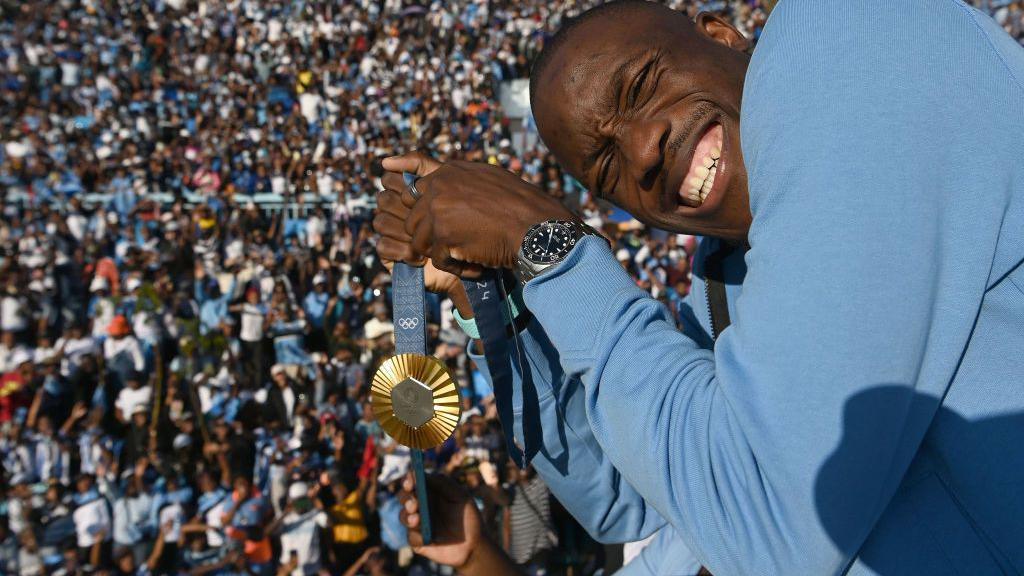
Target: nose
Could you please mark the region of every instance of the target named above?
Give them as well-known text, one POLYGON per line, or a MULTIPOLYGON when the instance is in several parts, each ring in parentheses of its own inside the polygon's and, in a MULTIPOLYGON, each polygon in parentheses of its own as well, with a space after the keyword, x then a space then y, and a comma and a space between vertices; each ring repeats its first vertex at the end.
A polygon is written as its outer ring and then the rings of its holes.
POLYGON ((642 188, 650 188, 660 172, 665 160, 665 150, 671 130, 671 122, 667 119, 661 118, 635 119, 625 123, 621 126, 618 137, 620 149, 626 161, 626 171, 642 188))

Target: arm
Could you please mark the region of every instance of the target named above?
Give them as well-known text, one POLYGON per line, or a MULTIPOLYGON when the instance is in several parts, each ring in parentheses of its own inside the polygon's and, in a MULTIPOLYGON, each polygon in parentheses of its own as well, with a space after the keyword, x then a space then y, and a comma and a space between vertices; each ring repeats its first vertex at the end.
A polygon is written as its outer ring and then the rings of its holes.
POLYGON ((195 265, 194 274, 194 280, 193 284, 194 288, 194 297, 197 303, 200 307, 206 300, 206 296, 203 284, 205 280, 205 271, 201 262, 197 260, 195 265))
POLYGON ((64 437, 68 437, 75 426, 81 419, 88 414, 88 408, 84 403, 80 402, 73 407, 70 415, 63 424, 60 429, 60 435, 64 437))
MULTIPOLYGON (((903 58, 871 59, 871 68, 837 39, 864 36, 838 26, 869 27, 866 7, 825 3, 780 3, 772 21, 799 31, 788 36, 763 35, 747 76, 742 125, 753 221, 749 236, 748 273, 732 326, 721 334, 711 354, 675 330, 665 309, 635 288, 600 241, 586 238, 564 263, 527 285, 523 297, 557 347, 565 372, 582 379, 590 424, 603 449, 622 474, 666 518, 712 573, 841 574, 863 543, 898 486, 952 378, 984 292, 1006 194, 995 192, 965 203, 958 194, 979 188, 949 167, 948 148, 921 146, 934 133, 974 133, 993 122, 929 92, 935 84, 903 58), (886 160, 890 150, 913 150, 897 164, 886 160), (884 79, 900 78, 898 99, 884 79), (877 134, 884 129, 886 145, 877 146, 877 134), (885 101, 887 111, 879 117, 877 103, 885 101), (921 102, 932 106, 922 118, 921 102)), ((910 37, 885 33, 887 54, 922 53, 937 47, 909 46, 910 37)))
POLYGON ((150 571, 154 571, 157 568, 165 546, 165 533, 168 528, 166 527, 161 527, 153 548, 146 562, 146 566, 150 571))
POLYGON ((131 352, 136 372, 145 372, 145 358, 142 351, 141 345, 137 339, 135 339, 131 348, 131 352))
POLYGON ((356 576, 368 560, 371 555, 379 552, 379 546, 375 546, 367 549, 356 562, 351 565, 344 573, 343 576, 356 576))
POLYGON ((26 427, 30 429, 35 429, 39 411, 41 406, 44 395, 44 388, 40 387, 35 393, 26 418, 26 427))
POLYGON ((90 549, 89 556, 89 561, 92 566, 99 566, 101 558, 104 542, 106 538, 106 533, 103 531, 97 534, 94 542, 90 549))
POLYGON ((226 305, 234 298, 235 292, 237 288, 238 282, 238 278, 237 274, 232 274, 232 280, 229 288, 222 296, 220 300, 222 302, 226 305))
POLYGON ((639 554, 623 566, 619 571, 615 572, 615 576, 649 576, 667 574, 686 576, 700 576, 708 572, 701 572, 702 566, 690 550, 685 546, 680 545, 681 540, 673 528, 667 525, 657 532, 652 539, 639 554))
POLYGON ((211 564, 194 568, 189 572, 190 576, 200 576, 214 572, 218 572, 234 564, 238 559, 238 552, 231 551, 227 553, 225 557, 211 564))
MULTIPOLYGON (((514 432, 519 443, 523 442, 523 396, 534 398, 537 405, 540 441, 541 445, 531 463, 556 497, 593 538, 604 543, 617 543, 643 539, 666 523, 622 477, 600 448, 587 420, 582 387, 578 380, 566 377, 558 361, 558 354, 539 323, 535 319, 519 335, 520 345, 528 361, 525 368, 530 370, 533 389, 525 392, 521 372, 514 361, 513 401, 515 422, 506 428, 514 432)), ((478 340, 470 343, 470 355, 488 381, 493 382, 484 356, 474 353, 478 340)))

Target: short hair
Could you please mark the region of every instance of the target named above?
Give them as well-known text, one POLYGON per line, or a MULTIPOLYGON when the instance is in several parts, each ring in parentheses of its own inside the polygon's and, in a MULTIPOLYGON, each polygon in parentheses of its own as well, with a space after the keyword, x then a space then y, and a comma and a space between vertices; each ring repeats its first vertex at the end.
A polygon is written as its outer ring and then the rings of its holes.
POLYGON ((613 0, 590 8, 576 16, 567 19, 551 38, 544 42, 544 46, 533 62, 530 72, 530 83, 529 87, 531 103, 534 101, 536 86, 535 81, 549 64, 553 54, 565 43, 573 30, 584 23, 602 16, 610 17, 631 9, 650 6, 658 6, 658 3, 647 0, 613 0))

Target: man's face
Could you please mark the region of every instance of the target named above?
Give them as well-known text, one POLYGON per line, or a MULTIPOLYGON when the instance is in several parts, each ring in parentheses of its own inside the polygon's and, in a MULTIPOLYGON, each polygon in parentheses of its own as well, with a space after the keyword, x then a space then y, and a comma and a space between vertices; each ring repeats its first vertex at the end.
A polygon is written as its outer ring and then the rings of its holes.
POLYGON ((716 16, 701 14, 694 25, 685 15, 654 3, 621 9, 580 23, 554 52, 545 67, 533 78, 534 110, 540 134, 562 165, 594 194, 625 209, 644 223, 671 231, 715 236, 737 240, 745 239, 750 222, 745 170, 739 144, 739 115, 744 76, 749 59, 746 41, 740 33, 716 16))

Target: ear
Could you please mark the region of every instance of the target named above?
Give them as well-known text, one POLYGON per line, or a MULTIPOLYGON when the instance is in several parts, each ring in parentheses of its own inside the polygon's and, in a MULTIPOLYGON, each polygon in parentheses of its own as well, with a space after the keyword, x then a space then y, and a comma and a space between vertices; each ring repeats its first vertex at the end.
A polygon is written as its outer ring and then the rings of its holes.
POLYGON ((718 15, 708 12, 701 12, 696 16, 695 25, 697 32, 717 42, 740 52, 748 52, 751 47, 750 41, 732 25, 718 15))

